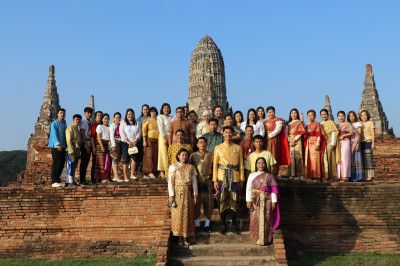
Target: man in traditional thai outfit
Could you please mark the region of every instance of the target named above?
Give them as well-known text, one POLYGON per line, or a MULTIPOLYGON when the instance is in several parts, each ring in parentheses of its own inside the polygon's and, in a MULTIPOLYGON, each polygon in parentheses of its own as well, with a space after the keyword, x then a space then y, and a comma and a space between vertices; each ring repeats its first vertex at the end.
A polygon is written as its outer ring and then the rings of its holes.
POLYGON ((211 119, 209 123, 209 127, 210 131, 202 136, 207 139, 208 146, 207 144, 207 151, 213 153, 216 146, 224 142, 224 138, 222 134, 221 133, 217 131, 218 125, 218 120, 214 118, 215 119, 211 119))
POLYGON ((278 177, 279 171, 279 165, 290 165, 290 155, 288 142, 287 137, 285 130, 284 122, 282 119, 275 117, 275 109, 272 105, 266 108, 266 112, 269 118, 264 124, 265 130, 265 139, 266 137, 265 145, 267 150, 271 152, 275 159, 277 163, 273 166, 272 173, 278 177))
POLYGON ((65 150, 67 146, 65 133, 67 126, 65 119, 65 109, 60 108, 57 113, 58 119, 52 122, 50 128, 50 135, 48 147, 52 148, 51 149, 52 161, 52 168, 51 172, 52 182, 52 187, 63 187, 60 177, 62 173, 64 167, 66 154, 65 150))
POLYGON ((256 171, 256 161, 259 157, 263 157, 266 161, 266 170, 267 172, 271 172, 272 167, 276 164, 276 161, 270 151, 264 150, 264 137, 260 135, 256 135, 253 140, 254 140, 254 145, 256 149, 255 151, 251 153, 247 159, 245 164, 246 176, 248 178, 249 174, 256 171))
POLYGON ((244 163, 246 163, 246 161, 248 157, 251 153, 255 151, 255 147, 253 141, 254 129, 252 125, 247 125, 245 129, 245 131, 246 139, 241 142, 240 145, 242 151, 244 163))
POLYGON ((65 134, 66 134, 67 150, 66 158, 67 164, 67 174, 68 174, 65 186, 80 186, 75 181, 75 172, 79 159, 81 155, 80 151, 81 135, 78 128, 80 124, 82 117, 78 114, 73 115, 73 123, 67 128, 65 134))
POLYGON ((217 198, 219 205, 220 216, 222 223, 220 233, 224 235, 227 231, 226 226, 226 215, 229 209, 231 210, 232 224, 232 232, 239 234, 239 231, 236 222, 238 208, 240 195, 240 189, 243 188, 245 179, 244 174, 243 155, 240 146, 233 143, 232 137, 234 131, 232 127, 227 126, 223 128, 224 142, 216 147, 214 152, 213 173, 213 177, 214 187, 217 192, 217 198))
POLYGON ((174 134, 178 129, 183 130, 184 134, 184 143, 189 144, 193 146, 194 141, 195 133, 192 127, 192 126, 188 120, 184 118, 184 108, 182 107, 177 107, 176 110, 176 115, 177 119, 171 122, 171 123, 168 130, 169 134, 169 145, 171 145, 178 142, 175 134, 174 134))
POLYGON ((247 206, 250 210, 250 237, 258 240, 257 245, 265 245, 266 243, 272 243, 272 239, 273 231, 278 227, 280 219, 279 210, 279 204, 278 200, 279 198, 278 185, 274 175, 267 171, 265 158, 259 157, 256 161, 256 170, 249 175, 246 191, 246 198, 247 206))
POLYGON ((199 151, 191 154, 189 159, 189 163, 195 167, 197 175, 197 181, 198 185, 199 197, 195 205, 195 226, 196 232, 200 232, 200 224, 201 206, 203 206, 204 213, 205 219, 205 224, 203 230, 205 232, 210 232, 210 222, 213 210, 213 187, 211 178, 212 174, 213 153, 206 151, 207 145, 207 139, 204 137, 199 137, 197 145, 199 151))

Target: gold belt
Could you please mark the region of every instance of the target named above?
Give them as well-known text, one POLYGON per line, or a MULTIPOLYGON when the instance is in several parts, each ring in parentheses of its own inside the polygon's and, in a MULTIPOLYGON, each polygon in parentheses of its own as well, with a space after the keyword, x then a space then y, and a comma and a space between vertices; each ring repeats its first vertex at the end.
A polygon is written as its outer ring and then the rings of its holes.
POLYGON ((191 186, 191 183, 175 183, 176 186, 191 186))

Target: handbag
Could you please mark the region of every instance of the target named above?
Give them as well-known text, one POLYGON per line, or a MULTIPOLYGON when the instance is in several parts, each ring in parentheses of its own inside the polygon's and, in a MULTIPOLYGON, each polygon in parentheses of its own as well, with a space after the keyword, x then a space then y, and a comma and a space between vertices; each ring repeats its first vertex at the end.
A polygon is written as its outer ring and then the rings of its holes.
POLYGON ((132 147, 128 149, 128 153, 129 155, 133 155, 138 153, 138 149, 135 145, 135 147, 132 147))

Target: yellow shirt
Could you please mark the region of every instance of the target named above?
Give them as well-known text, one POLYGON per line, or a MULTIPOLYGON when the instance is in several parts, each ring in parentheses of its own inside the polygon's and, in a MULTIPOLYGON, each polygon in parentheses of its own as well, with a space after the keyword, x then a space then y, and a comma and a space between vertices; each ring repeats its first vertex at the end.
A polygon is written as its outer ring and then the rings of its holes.
POLYGON ((146 137, 158 139, 159 132, 158 129, 158 123, 156 119, 149 119, 151 118, 144 120, 143 123, 142 129, 143 137, 146 137))
POLYGON ((374 125, 372 121, 366 121, 368 122, 363 122, 363 126, 364 128, 363 133, 361 139, 362 142, 367 141, 373 140, 372 139, 372 132, 374 129, 374 125))
POLYGON ((238 167, 240 171, 233 170, 233 178, 232 182, 236 182, 245 181, 244 172, 244 168, 242 151, 239 145, 233 144, 229 145, 225 142, 221 144, 216 146, 214 152, 213 175, 213 179, 214 183, 218 179, 222 181, 224 180, 224 176, 225 170, 219 169, 219 164, 226 165, 230 164, 238 167))
POLYGON ((79 131, 77 126, 73 125, 70 125, 66 130, 65 134, 66 134, 67 149, 65 150, 68 151, 70 153, 75 153, 75 149, 79 148, 81 141, 81 135, 79 131))
POLYGON ((271 166, 277 163, 271 152, 265 150, 260 153, 252 152, 248 157, 246 161, 245 168, 246 169, 252 171, 250 172, 255 172, 256 170, 256 166, 255 164, 257 159, 261 157, 263 157, 266 161, 266 166, 269 172, 270 170, 271 172, 271 166))

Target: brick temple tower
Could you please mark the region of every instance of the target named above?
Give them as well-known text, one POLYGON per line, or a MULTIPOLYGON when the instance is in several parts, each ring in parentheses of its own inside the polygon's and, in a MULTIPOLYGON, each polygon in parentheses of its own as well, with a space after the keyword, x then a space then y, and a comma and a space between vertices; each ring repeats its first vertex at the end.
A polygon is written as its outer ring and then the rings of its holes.
POLYGON ((225 112, 229 110, 229 104, 227 101, 224 62, 221 52, 213 40, 206 34, 197 45, 192 54, 190 63, 189 82, 189 110, 195 110, 200 119, 204 109, 213 112, 214 108, 219 105, 223 107, 225 112))
POLYGON ((362 93, 362 100, 360 106, 360 111, 364 110, 368 110, 371 116, 371 120, 375 126, 375 132, 376 136, 387 135, 389 131, 389 127, 387 118, 385 113, 384 113, 382 105, 379 99, 378 90, 377 92, 376 85, 374 79, 374 75, 372 70, 372 66, 368 63, 366 66, 366 72, 364 85, 364 89, 362 93))
POLYGON ((334 117, 333 115, 331 106, 329 97, 327 94, 325 97, 325 104, 324 109, 327 109, 329 113, 328 118, 329 119, 333 121, 334 121, 334 117))
POLYGON ((28 142, 27 163, 22 184, 43 184, 49 181, 51 182, 50 174, 51 168, 51 161, 52 163, 50 148, 47 147, 48 145, 51 122, 57 119, 57 110, 60 108, 59 101, 54 73, 55 73, 54 65, 49 66, 49 74, 42 105, 39 114, 39 116, 34 128, 34 134, 31 134, 28 142), (36 178, 32 179, 32 174, 35 174, 36 178))
POLYGON ((93 114, 91 120, 91 122, 95 122, 95 114, 94 116, 95 112, 94 97, 94 95, 91 95, 90 98, 89 107, 93 109, 93 114))

